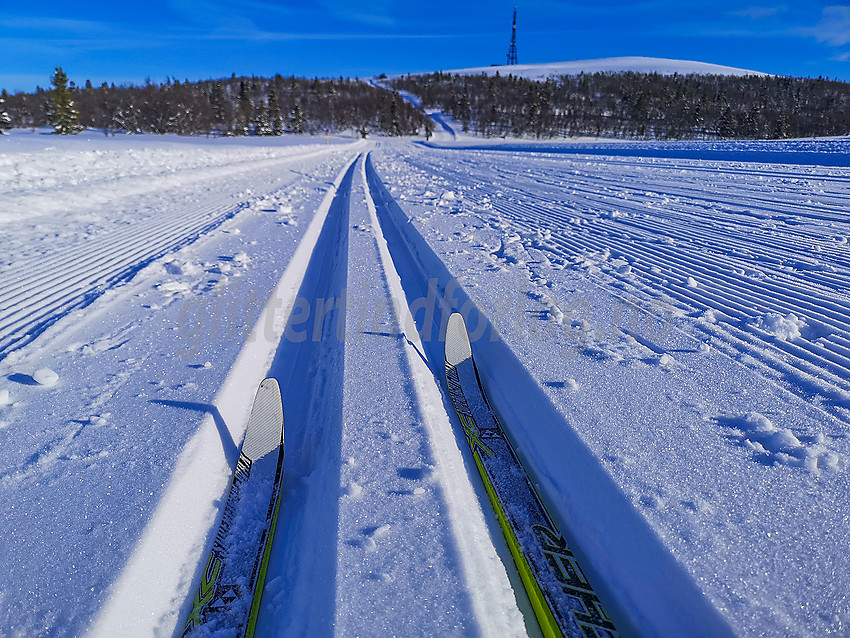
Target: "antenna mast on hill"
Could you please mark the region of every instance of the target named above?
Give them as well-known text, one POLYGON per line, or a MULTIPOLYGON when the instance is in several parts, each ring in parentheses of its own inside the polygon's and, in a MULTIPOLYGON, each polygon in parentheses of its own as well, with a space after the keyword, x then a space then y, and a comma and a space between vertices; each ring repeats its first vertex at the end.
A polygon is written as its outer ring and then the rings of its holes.
POLYGON ((517 65, 516 31, 516 6, 513 13, 513 21, 512 34, 510 46, 507 55, 507 65, 517 65))

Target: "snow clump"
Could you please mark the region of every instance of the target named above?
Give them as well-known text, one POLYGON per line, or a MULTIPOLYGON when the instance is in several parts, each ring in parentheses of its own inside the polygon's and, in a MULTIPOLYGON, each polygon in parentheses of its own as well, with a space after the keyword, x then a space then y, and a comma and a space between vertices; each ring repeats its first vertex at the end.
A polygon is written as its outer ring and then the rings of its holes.
POLYGON ((789 313, 784 316, 778 313, 768 313, 757 318, 753 323, 754 326, 782 340, 792 340, 800 337, 802 329, 806 327, 806 322, 793 313, 789 313))
POLYGON ((38 384, 47 387, 53 387, 59 380, 59 375, 54 371, 49 368, 41 368, 34 373, 32 377, 38 384))
POLYGON ((186 260, 176 260, 176 259, 162 264, 166 272, 171 275, 195 275, 200 273, 204 269, 197 263, 186 260))
POLYGON ((190 286, 186 283, 175 281, 167 281, 156 285, 156 289, 169 295, 177 295, 187 293, 190 291, 190 286))
POLYGON ((827 448, 823 434, 816 436, 807 444, 801 441, 790 429, 777 426, 761 413, 751 412, 737 418, 728 420, 729 425, 734 428, 741 444, 750 449, 758 456, 763 458, 771 464, 781 464, 792 467, 799 467, 815 472, 822 469, 838 470, 840 458, 837 453, 827 448))

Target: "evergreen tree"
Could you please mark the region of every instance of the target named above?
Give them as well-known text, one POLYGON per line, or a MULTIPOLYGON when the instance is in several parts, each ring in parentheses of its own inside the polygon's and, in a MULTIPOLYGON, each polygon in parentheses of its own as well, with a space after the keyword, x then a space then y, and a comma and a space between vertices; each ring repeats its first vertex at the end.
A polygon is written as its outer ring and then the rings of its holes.
POLYGON ((83 129, 80 124, 81 116, 74 101, 72 91, 68 86, 68 78, 61 67, 56 67, 54 76, 50 79, 54 88, 51 90, 52 106, 50 117, 50 122, 54 129, 55 134, 66 135, 79 133, 83 129))
POLYGON ((268 111, 271 124, 271 135, 282 135, 284 131, 284 126, 276 91, 273 86, 269 89, 268 106, 268 111))
POLYGON ((5 104, 8 94, 4 88, 0 94, 0 134, 4 134, 8 130, 12 129, 12 124, 11 119, 8 113, 5 109, 5 104))
POLYGON ((399 102, 402 98, 398 93, 394 91, 392 97, 390 109, 390 134, 393 135, 400 136, 403 134, 400 120, 399 107, 399 102))
POLYGON ((267 102, 262 98, 258 98, 253 107, 253 127, 255 135, 264 136, 269 136, 273 134, 268 106, 267 102))
POLYGON ((735 126, 731 106, 727 103, 722 109, 722 113, 719 120, 717 130, 718 136, 722 139, 732 139, 735 135, 735 126))
POLYGON ((227 98, 223 83, 220 80, 215 83, 210 93, 210 103, 213 115, 213 124, 217 127, 220 134, 224 134, 229 133, 229 119, 227 98))
POLYGON ((299 104, 296 103, 290 115, 290 127, 293 133, 298 134, 303 134, 305 131, 305 121, 303 113, 299 104))
POLYGON ((465 133, 469 132, 471 113, 470 101, 468 93, 464 92, 461 98, 459 108, 459 118, 461 122, 463 132, 465 133))
POLYGON ((246 81, 240 82, 237 112, 237 129, 236 133, 239 135, 250 135, 251 131, 251 124, 253 112, 253 106, 250 88, 246 81))
POLYGON ((774 124, 773 137, 780 139, 791 137, 789 118, 784 113, 780 113, 777 118, 774 124))

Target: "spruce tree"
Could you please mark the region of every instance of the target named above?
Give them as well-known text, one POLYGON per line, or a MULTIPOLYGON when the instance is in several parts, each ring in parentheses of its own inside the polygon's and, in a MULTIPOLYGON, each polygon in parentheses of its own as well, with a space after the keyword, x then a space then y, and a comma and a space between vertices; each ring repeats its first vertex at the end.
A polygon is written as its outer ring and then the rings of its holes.
POLYGON ((305 131, 305 119, 299 104, 296 103, 290 115, 290 127, 293 133, 298 134, 303 134, 305 131))
POLYGON ((459 108, 459 118, 461 122, 463 132, 466 133, 470 131, 471 109, 469 95, 466 91, 461 98, 459 108))
POLYGON ((61 66, 55 68, 55 73, 51 80, 53 87, 51 91, 52 105, 50 116, 50 122, 54 129, 55 134, 66 135, 79 133, 84 128, 80 125, 81 115, 73 99, 73 94, 68 85, 68 79, 61 66))
POLYGON ((220 80, 213 85, 209 98, 213 116, 213 123, 218 129, 219 133, 223 135, 230 133, 229 128, 231 125, 229 121, 227 96, 225 90, 223 82, 220 80))
POLYGON ((273 134, 268 103, 262 98, 258 98, 253 107, 253 126, 255 135, 264 136, 269 136, 273 134))
POLYGON ((284 131, 284 125, 275 89, 272 86, 269 91, 268 104, 268 110, 271 123, 271 131, 272 135, 282 135, 284 131))
POLYGON ((11 119, 8 113, 5 109, 5 101, 8 95, 4 88, 0 94, 0 134, 3 134, 12 128, 12 124, 11 119))
POLYGON ((399 109, 399 102, 401 99, 400 94, 394 91, 392 97, 390 109, 390 135, 400 136, 403 134, 401 125, 399 109))
POLYGON ((251 135, 251 124, 253 112, 253 106, 250 87, 247 82, 241 81, 238 99, 237 116, 237 135, 251 135))

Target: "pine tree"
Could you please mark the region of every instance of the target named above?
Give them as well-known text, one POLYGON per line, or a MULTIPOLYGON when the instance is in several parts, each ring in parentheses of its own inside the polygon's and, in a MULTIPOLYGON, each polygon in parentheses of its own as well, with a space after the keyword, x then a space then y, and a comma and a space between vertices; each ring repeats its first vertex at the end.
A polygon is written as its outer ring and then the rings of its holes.
POLYGON ((0 94, 0 134, 3 134, 12 128, 12 124, 11 119, 8 113, 5 109, 5 102, 8 97, 8 94, 4 88, 0 94))
POLYGON ((773 137, 777 139, 784 139, 792 136, 790 130, 790 123, 786 113, 780 113, 774 124, 773 137))
POLYGON ((272 135, 282 135, 284 131, 284 125, 275 89, 272 86, 269 91, 268 104, 268 110, 271 123, 271 131, 272 135))
POLYGON ((73 99, 73 94, 68 85, 68 78, 61 67, 56 67, 54 76, 50 80, 54 87, 51 92, 52 106, 50 117, 50 122, 54 129, 55 134, 66 135, 79 133, 84 128, 80 125, 81 115, 73 99))
POLYGON ((731 106, 727 103, 723 108, 718 124, 717 129, 718 136, 722 139, 732 139, 735 135, 735 126, 731 106))
POLYGON ((400 94, 394 91, 392 97, 390 112, 391 127, 390 134, 392 135, 401 136, 403 133, 400 120, 399 107, 399 102, 401 99, 400 94))

